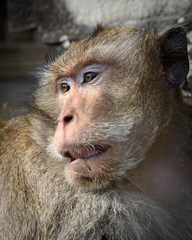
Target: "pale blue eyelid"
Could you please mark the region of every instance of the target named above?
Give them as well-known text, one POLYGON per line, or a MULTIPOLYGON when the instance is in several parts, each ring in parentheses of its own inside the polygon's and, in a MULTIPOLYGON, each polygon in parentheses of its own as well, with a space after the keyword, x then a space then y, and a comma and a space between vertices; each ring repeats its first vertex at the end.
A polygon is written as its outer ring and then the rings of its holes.
POLYGON ((73 82, 72 78, 61 78, 60 80, 59 78, 58 84, 65 83, 69 84, 70 88, 72 86, 73 82))
POLYGON ((89 72, 94 72, 99 73, 97 74, 104 72, 102 71, 107 68, 106 67, 105 65, 97 64, 92 64, 94 65, 90 65, 85 67, 80 71, 79 72, 77 75, 77 81, 78 85, 81 85, 84 80, 83 81, 83 77, 84 73, 89 72))

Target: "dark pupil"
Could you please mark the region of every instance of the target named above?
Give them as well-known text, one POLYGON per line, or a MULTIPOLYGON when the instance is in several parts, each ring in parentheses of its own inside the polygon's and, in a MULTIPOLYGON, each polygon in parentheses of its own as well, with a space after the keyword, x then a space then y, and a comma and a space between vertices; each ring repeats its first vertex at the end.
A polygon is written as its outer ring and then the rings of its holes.
POLYGON ((61 86, 62 91, 65 92, 69 91, 70 89, 70 85, 69 87, 68 83, 62 83, 61 86))
POLYGON ((84 78, 84 82, 89 82, 93 80, 98 74, 93 72, 87 72, 89 73, 85 73, 84 78))

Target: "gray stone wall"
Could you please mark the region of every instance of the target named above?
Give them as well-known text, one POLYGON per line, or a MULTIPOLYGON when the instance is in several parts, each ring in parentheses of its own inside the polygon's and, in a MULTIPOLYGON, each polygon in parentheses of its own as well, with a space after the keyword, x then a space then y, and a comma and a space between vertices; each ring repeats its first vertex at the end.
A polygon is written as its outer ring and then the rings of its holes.
POLYGON ((77 1, 75 0, 61 0, 64 1, 65 5, 72 17, 75 24, 84 26, 93 27, 97 22, 101 22, 109 26, 115 26, 124 24, 133 25, 139 25, 143 24, 147 22, 153 22, 162 23, 162 21, 168 24, 176 22, 181 16, 185 16, 186 18, 190 18, 192 7, 192 0, 128 0, 104 0, 106 1, 82 0, 77 1))
POLYGON ((36 30, 38 36, 46 43, 50 44, 62 42, 62 40, 67 38, 71 40, 82 38, 92 30, 95 27, 97 23, 101 23, 109 27, 120 26, 126 24, 130 26, 141 26, 148 23, 155 23, 158 25, 165 25, 165 26, 179 23, 180 24, 189 24, 192 20, 192 0, 113 0, 40 0, 42 1, 35 0, 33 1, 29 0, 9 0, 8 8, 9 12, 9 28, 13 31, 20 31, 32 29, 36 30))

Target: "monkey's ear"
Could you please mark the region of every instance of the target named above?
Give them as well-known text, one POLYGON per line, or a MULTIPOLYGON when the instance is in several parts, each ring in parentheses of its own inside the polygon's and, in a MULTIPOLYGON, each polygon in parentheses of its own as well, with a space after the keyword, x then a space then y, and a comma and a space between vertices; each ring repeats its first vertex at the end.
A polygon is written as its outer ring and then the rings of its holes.
POLYGON ((187 48, 187 40, 186 35, 182 27, 177 27, 171 29, 166 32, 159 38, 160 42, 160 56, 162 63, 162 71, 167 77, 168 82, 171 87, 178 86, 186 79, 187 74, 189 70, 189 66, 187 48))

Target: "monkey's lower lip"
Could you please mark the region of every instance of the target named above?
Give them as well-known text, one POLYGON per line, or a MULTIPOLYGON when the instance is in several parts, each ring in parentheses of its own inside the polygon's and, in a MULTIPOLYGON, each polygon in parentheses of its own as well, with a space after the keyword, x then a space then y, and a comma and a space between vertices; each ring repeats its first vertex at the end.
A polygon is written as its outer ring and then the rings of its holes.
POLYGON ((82 159, 87 160, 90 158, 95 157, 104 153, 111 147, 109 146, 95 146, 91 148, 81 148, 76 151, 74 150, 70 151, 70 150, 65 152, 63 155, 65 155, 63 156, 70 159, 70 163, 78 159, 82 159))

